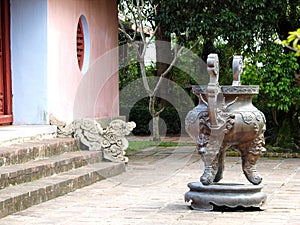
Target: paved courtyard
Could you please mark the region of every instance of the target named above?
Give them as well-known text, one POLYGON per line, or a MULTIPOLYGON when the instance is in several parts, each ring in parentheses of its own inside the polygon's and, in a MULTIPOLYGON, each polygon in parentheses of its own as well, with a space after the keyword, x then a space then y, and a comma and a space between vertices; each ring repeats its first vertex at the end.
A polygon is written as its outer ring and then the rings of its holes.
MULTIPOLYGON (((154 147, 138 152, 130 153, 126 172, 120 175, 99 182, 66 195, 32 207, 18 213, 0 219, 0 224, 14 225, 19 224, 73 224, 102 224, 107 225, 112 224, 125 225, 140 224, 161 225, 177 224, 181 225, 204 224, 229 224, 233 225, 252 224, 293 225, 300 224, 300 159, 274 159, 260 158, 257 169, 263 175, 263 190, 267 195, 267 202, 261 211, 219 211, 207 212, 191 210, 188 202, 184 202, 184 194, 188 191, 187 184, 198 180, 203 170, 203 165, 198 154, 194 153, 194 147, 163 148, 154 147)), ((248 183, 241 170, 241 162, 239 157, 226 157, 224 179, 220 182, 248 183)))

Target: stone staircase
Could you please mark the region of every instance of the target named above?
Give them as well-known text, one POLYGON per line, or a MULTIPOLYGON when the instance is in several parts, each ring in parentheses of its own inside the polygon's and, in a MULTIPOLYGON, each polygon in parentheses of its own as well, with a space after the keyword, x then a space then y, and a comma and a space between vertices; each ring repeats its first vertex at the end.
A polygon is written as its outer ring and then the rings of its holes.
POLYGON ((115 163, 103 161, 102 151, 80 151, 74 139, 70 138, 49 138, 51 139, 32 140, 16 143, 0 145, 0 218, 25 209, 32 206, 68 193, 101 180, 121 173, 125 171, 125 167, 124 163, 115 163))

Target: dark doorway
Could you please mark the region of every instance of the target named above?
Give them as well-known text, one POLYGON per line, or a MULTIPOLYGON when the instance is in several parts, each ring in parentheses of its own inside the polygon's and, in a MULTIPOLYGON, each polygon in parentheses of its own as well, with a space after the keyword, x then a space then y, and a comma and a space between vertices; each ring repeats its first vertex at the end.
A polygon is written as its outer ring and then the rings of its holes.
POLYGON ((1 0, 0 3, 0 124, 10 124, 13 122, 12 109, 12 97, 11 78, 10 55, 10 17, 9 0, 1 0))

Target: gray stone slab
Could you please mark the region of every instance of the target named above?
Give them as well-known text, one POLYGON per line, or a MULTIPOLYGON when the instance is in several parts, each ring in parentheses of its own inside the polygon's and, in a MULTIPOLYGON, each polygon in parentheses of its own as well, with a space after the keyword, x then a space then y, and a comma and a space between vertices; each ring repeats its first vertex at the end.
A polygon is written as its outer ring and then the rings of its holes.
MULTIPOLYGON (((142 153, 140 160, 138 151, 130 159, 126 172, 117 176, 111 177, 65 195, 29 208, 21 212, 0 219, 0 224, 42 224, 46 221, 53 221, 48 224, 152 224, 189 224, 243 224, 247 225, 258 224, 268 224, 275 225, 290 224, 295 225, 300 223, 300 194, 300 186, 298 186, 300 166, 299 159, 286 159, 276 160, 264 158, 260 159, 258 165, 263 177, 264 192, 269 196, 264 210, 260 211, 226 212, 217 212, 213 211, 207 212, 190 210, 189 203, 184 203, 184 195, 188 190, 187 183, 192 182, 197 182, 202 171, 203 165, 198 154, 191 153, 190 160, 174 170, 166 171, 167 165, 159 164, 160 157, 154 162, 151 153, 148 158, 142 153), (130 180, 138 181, 140 176, 148 182, 137 182, 132 186, 130 180), (151 172, 154 164, 157 168, 151 172), (165 176, 155 176, 160 173, 165 176)), ((236 183, 249 183, 240 172, 240 158, 226 157, 226 162, 224 182, 232 182, 232 178, 236 183)), ((180 158, 172 158, 174 164, 181 161, 180 158)))
POLYGON ((125 165, 122 163, 100 162, 102 163, 96 163, 91 166, 86 166, 76 169, 40 179, 33 182, 25 183, 14 186, 10 186, 4 189, 0 190, 0 218, 21 210, 23 210, 29 207, 40 203, 63 195, 101 180, 121 173, 125 171, 125 165))

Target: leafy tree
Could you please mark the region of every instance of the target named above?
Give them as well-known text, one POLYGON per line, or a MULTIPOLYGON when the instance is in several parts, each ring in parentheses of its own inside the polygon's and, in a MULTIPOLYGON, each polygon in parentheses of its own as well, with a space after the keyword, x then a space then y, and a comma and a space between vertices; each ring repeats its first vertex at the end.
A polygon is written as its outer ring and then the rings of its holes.
POLYGON ((161 27, 155 22, 153 18, 155 18, 157 14, 157 5, 153 2, 155 1, 131 0, 124 1, 120 1, 119 7, 119 11, 123 13, 124 18, 125 22, 134 25, 133 32, 129 33, 128 30, 121 20, 119 20, 120 27, 119 29, 124 35, 127 39, 128 43, 132 46, 135 51, 137 61, 139 65, 139 69, 141 76, 144 88, 149 98, 149 111, 153 119, 153 140, 160 140, 159 129, 159 117, 160 113, 165 109, 163 108, 158 109, 156 106, 156 103, 159 90, 163 80, 170 71, 179 57, 183 56, 187 51, 182 47, 177 45, 175 37, 175 42, 174 47, 172 53, 173 56, 171 60, 169 65, 162 71, 160 71, 159 78, 155 85, 150 85, 150 82, 147 76, 146 67, 146 63, 145 59, 146 53, 148 47, 153 41, 158 31, 161 27))
POLYGON ((274 44, 269 48, 260 50, 253 58, 247 59, 242 80, 244 84, 258 84, 260 87, 260 93, 257 98, 256 101, 257 106, 261 108, 267 115, 270 115, 268 111, 270 109, 272 117, 267 120, 269 129, 268 128, 267 133, 271 138, 272 144, 284 147, 292 147, 288 145, 299 135, 299 132, 292 133, 291 130, 299 131, 298 119, 300 107, 300 88, 295 85, 294 80, 294 76, 299 68, 296 56, 292 53, 285 54, 281 46, 274 44))
POLYGON ((257 48, 268 48, 276 38, 285 39, 287 32, 298 28, 300 19, 300 11, 299 0, 242 0, 238 1, 232 0, 227 1, 191 0, 174 0, 162 1, 156 0, 161 3, 159 15, 155 18, 158 23, 165 28, 164 31, 167 34, 174 33, 177 35, 179 44, 185 46, 191 44, 200 37, 203 40, 201 44, 197 45, 198 49, 197 52, 205 62, 209 53, 218 53, 220 61, 220 74, 221 84, 230 83, 231 76, 229 72, 233 54, 243 55, 245 57, 253 56, 253 53, 257 52, 257 48), (223 44, 220 49, 220 39, 223 44), (223 57, 229 57, 224 59, 223 57))
MULTIPOLYGON (((295 30, 299 27, 300 15, 300 6, 298 0, 254 0, 226 1, 190 0, 182 1, 174 0, 162 1, 161 12, 157 19, 167 28, 166 33, 176 33, 180 44, 187 45, 200 36, 203 41, 198 46, 198 53, 205 61, 208 54, 213 52, 219 54, 220 64, 220 84, 227 84, 231 82, 231 78, 230 63, 234 54, 241 54, 249 60, 245 67, 245 73, 242 77, 246 75, 249 84, 260 84, 261 89, 258 102, 268 118, 268 133, 271 138, 267 139, 268 143, 285 145, 293 139, 299 140, 299 132, 290 132, 293 130, 299 131, 299 125, 297 117, 299 116, 299 101, 298 101, 300 82, 295 83, 295 74, 299 71, 300 57, 297 59, 286 51, 274 46, 274 42, 277 38, 285 39, 288 31, 295 30), (256 68, 256 62, 265 61, 263 68, 256 68)), ((296 47, 298 35, 294 31, 288 39, 296 47)))
MULTIPOLYGON (((259 84, 261 88, 257 101, 269 119, 268 130, 271 137, 268 141, 275 143, 281 143, 279 138, 294 129, 299 130, 299 123, 295 120, 299 114, 299 103, 295 96, 297 96, 297 86, 295 82, 295 73, 299 73, 300 57, 296 59, 287 51, 274 46, 274 41, 278 38, 282 40, 286 39, 289 31, 298 31, 293 37, 288 38, 292 44, 296 42, 298 49, 298 32, 300 17, 300 9, 299 0, 230 0, 226 1, 192 0, 170 0, 166 1, 156 0, 144 0, 144 2, 151 2, 159 6, 156 13, 148 17, 157 28, 159 35, 155 37, 160 40, 170 40, 171 33, 175 35, 179 44, 183 46, 193 46, 196 40, 201 40, 193 49, 205 62, 209 53, 218 53, 220 61, 220 84, 226 84, 231 83, 231 69, 232 55, 243 55, 248 61, 245 66, 245 81, 254 84, 259 84), (264 61, 262 69, 256 66, 256 62, 264 61)), ((186 82, 188 79, 180 79, 171 72, 165 76, 175 80, 186 82)), ((291 136, 287 134, 287 140, 292 138, 299 139, 299 132, 291 132, 291 136)), ((189 76, 184 74, 180 75, 189 76)))
POLYGON ((203 57, 205 61, 207 55, 214 49, 213 43, 218 37, 228 42, 228 45, 239 51, 247 45, 249 49, 256 44, 256 40, 263 40, 267 39, 275 33, 278 19, 286 6, 286 1, 279 0, 260 0, 224 1, 192 0, 183 1, 173 0, 161 1, 161 12, 156 19, 167 28, 166 33, 176 33, 180 41, 184 43, 191 40, 196 40, 198 36, 202 36, 204 40, 203 48, 203 57))

